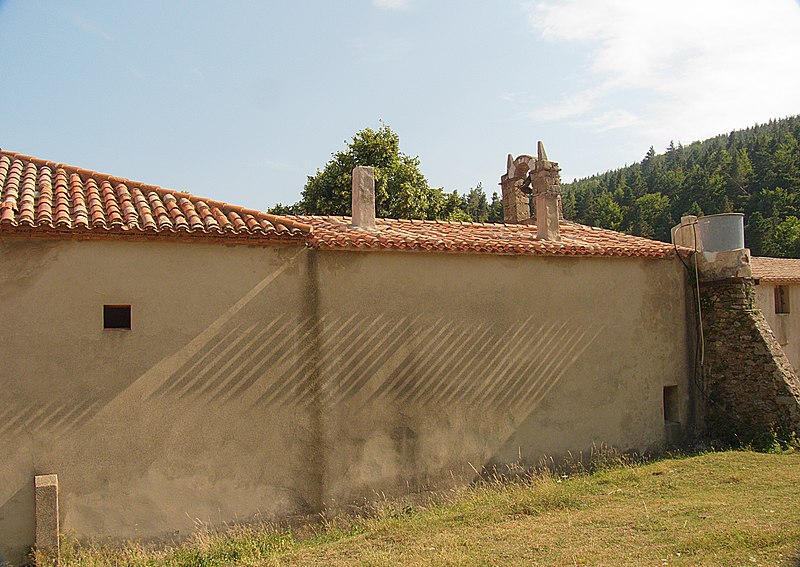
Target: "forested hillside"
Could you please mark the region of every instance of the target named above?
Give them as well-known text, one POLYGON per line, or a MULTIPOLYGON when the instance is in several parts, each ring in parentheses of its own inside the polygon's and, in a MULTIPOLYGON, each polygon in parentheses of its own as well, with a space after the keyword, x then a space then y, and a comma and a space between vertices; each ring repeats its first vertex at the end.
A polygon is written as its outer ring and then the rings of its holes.
POLYGON ((745 242, 754 255, 800 258, 800 116, 794 116, 684 146, 671 143, 664 154, 656 154, 652 146, 641 162, 564 185, 564 216, 581 223, 609 228, 669 242, 670 229, 685 214, 705 215, 726 212, 745 212, 745 242))

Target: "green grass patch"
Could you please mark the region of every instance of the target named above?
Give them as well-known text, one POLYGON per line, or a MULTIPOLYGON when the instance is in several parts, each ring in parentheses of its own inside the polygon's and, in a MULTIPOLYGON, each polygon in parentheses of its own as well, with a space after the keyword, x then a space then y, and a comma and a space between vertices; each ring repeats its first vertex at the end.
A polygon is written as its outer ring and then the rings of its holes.
POLYGON ((268 525, 232 528, 223 533, 204 531, 178 546, 156 549, 133 542, 119 547, 93 545, 65 539, 62 548, 63 566, 153 566, 196 567, 283 565, 731 565, 800 565, 800 451, 768 454, 745 451, 731 451, 665 459, 648 464, 605 465, 593 473, 577 473, 567 477, 551 473, 525 474, 509 479, 494 478, 418 506, 397 500, 380 502, 368 517, 348 517, 285 531, 268 525))

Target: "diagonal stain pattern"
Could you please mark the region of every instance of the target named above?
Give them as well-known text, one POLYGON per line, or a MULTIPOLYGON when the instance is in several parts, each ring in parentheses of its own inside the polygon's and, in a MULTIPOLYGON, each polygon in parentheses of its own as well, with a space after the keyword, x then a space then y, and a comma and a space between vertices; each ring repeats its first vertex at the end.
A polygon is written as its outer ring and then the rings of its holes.
MULTIPOLYGON (((232 317, 208 337, 208 348, 199 349, 172 372, 163 376, 144 399, 175 398, 212 405, 238 403, 244 408, 260 406, 306 406, 316 401, 335 406, 349 403, 353 411, 362 410, 379 400, 420 407, 459 405, 471 410, 499 406, 518 416, 527 414, 562 378, 605 328, 601 325, 582 325, 568 320, 534 323, 531 318, 509 324, 474 322, 431 315, 351 314, 340 316, 327 315, 322 317, 276 314, 270 321, 256 321, 249 317, 232 317), (315 332, 322 338, 319 344, 310 339, 315 332)), ((62 434, 75 430, 107 403, 101 395, 67 403, 63 400, 25 409, 7 404, 0 412, 0 435, 56 429, 62 434)))
POLYGON ((552 389, 604 329, 602 325, 582 325, 568 320, 533 323, 531 317, 512 324, 487 323, 418 315, 393 316, 385 313, 370 315, 323 316, 316 322, 310 317, 277 317, 265 325, 233 321, 221 329, 213 347, 187 362, 155 390, 152 395, 204 399, 212 403, 229 403, 243 397, 251 406, 276 405, 305 406, 317 399, 327 404, 355 403, 354 408, 363 408, 381 398, 420 407, 458 403, 470 408, 503 407, 516 414, 535 405, 552 389), (310 336, 318 332, 322 342, 316 347, 310 336), (313 357, 312 348, 319 348, 313 357))
POLYGON ((42 405, 31 405, 22 409, 18 407, 8 408, 0 412, 0 435, 18 435, 24 433, 36 433, 42 431, 56 431, 61 435, 71 432, 79 428, 86 417, 95 413, 102 405, 101 400, 93 399, 86 399, 69 403, 57 401, 42 405))

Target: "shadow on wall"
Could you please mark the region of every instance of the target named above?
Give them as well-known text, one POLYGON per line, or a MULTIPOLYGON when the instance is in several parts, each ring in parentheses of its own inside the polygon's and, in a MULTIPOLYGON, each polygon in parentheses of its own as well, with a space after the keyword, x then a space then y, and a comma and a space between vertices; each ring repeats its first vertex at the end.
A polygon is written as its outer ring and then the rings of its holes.
POLYGON ((105 402, 99 399, 94 399, 59 401, 42 404, 39 400, 35 403, 20 405, 18 397, 13 405, 8 400, 4 400, 5 410, 0 412, 0 435, 18 435, 24 433, 37 433, 41 431, 56 431, 60 434, 69 434, 102 408, 105 402))
POLYGON ((69 434, 100 413, 108 414, 134 400, 161 398, 198 399, 213 405, 236 403, 243 408, 276 405, 340 404, 347 400, 357 412, 380 398, 419 407, 455 404, 469 408, 501 407, 522 421, 602 332, 604 325, 566 320, 532 322, 532 318, 515 322, 477 322, 432 315, 372 314, 318 315, 313 312, 285 314, 271 305, 259 304, 259 297, 293 262, 296 256, 263 279, 195 338, 128 384, 84 398, 44 403, 0 395, 0 434, 47 432, 69 434))
MULTIPOLYGON (((318 447, 325 427, 317 420, 324 405, 342 413, 367 415, 377 400, 386 401, 395 415, 390 430, 375 433, 371 428, 379 423, 365 419, 365 444, 383 442, 396 451, 399 475, 408 478, 428 470, 414 461, 420 453, 437 457, 440 448, 419 432, 419 415, 430 416, 437 431, 447 430, 436 443, 458 445, 440 419, 442 407, 458 415, 496 408, 519 424, 527 418, 605 329, 604 324, 569 319, 501 321, 471 321, 445 314, 368 313, 356 312, 318 316, 313 306, 300 313, 275 305, 274 294, 263 293, 292 263, 288 262, 263 279, 196 336, 138 376, 122 379, 103 390, 86 394, 70 392, 64 401, 41 403, 54 397, 36 394, 36 390, 47 393, 49 383, 42 379, 27 400, 6 391, 0 393, 0 432, 5 436, 36 433, 38 437, 70 434, 79 443, 86 423, 95 419, 99 425, 121 423, 118 416, 140 415, 142 401, 183 400, 204 410, 231 404, 236 412, 255 407, 264 416, 264 407, 314 407, 308 423, 299 424, 293 434, 300 444, 318 447), (403 415, 404 407, 427 410, 403 415)), ((0 487, 6 501, 0 507, 0 520, 11 518, 16 524, 20 501, 30 510, 34 490, 31 483, 7 498, 14 486, 0 487)), ((312 510, 321 509, 324 478, 313 478, 302 487, 320 487, 317 494, 303 494, 312 510)), ((381 449, 378 460, 368 466, 384 467, 387 453, 381 449)), ((110 441, 105 448, 123 452, 131 449, 110 441)), ((491 431, 491 438, 501 441, 510 431, 491 431)), ((33 524, 30 533, 21 534, 15 541, 33 541, 33 524)), ((320 477, 325 463, 307 467, 320 477)), ((137 464, 154 457, 144 450, 137 464)), ((397 471, 386 469, 385 478, 397 478, 397 471)), ((369 471, 365 478, 383 478, 369 471)))
MULTIPOLYGON (((4 535, 11 541, 33 542, 35 535, 35 521, 30 503, 34 501, 34 492, 33 481, 23 483, 22 487, 0 504, 0 523, 5 529, 4 535)), ((21 547, 17 549, 10 548, 5 550, 13 555, 23 556, 28 552, 28 548, 21 547)), ((0 565, 5 565, 5 558, 0 550, 0 565)))
MULTIPOLYGON (((383 315, 365 316, 353 314, 347 317, 325 317, 320 323, 324 354, 311 353, 316 346, 309 336, 310 318, 281 317, 265 325, 233 318, 204 342, 212 347, 199 350, 170 373, 161 373, 147 399, 173 396, 183 399, 201 399, 210 404, 244 403, 246 407, 270 405, 307 405, 312 396, 320 395, 323 403, 337 404, 358 399, 362 408, 380 398, 421 407, 457 403, 471 408, 505 407, 516 417, 528 412, 543 398, 603 330, 603 326, 577 326, 564 321, 533 325, 530 319, 511 326, 407 316, 393 319, 383 315), (317 362, 325 378, 321 390, 315 382, 317 362)), ((60 400, 45 404, 6 403, 0 415, 0 435, 57 431, 62 435, 71 433, 124 393, 111 391, 109 399, 60 400)))
POLYGON ((153 386, 169 382, 177 369, 187 361, 196 360, 209 344, 220 339, 221 335, 239 332, 242 337, 246 336, 246 330, 236 317, 283 273, 292 266, 298 256, 298 252, 282 265, 264 278, 243 296, 216 320, 181 349, 152 366, 147 372, 129 384, 119 383, 117 389, 106 389, 101 396, 94 391, 90 393, 85 389, 79 399, 62 399, 46 403, 41 401, 51 399, 49 383, 45 380, 37 381, 32 399, 27 400, 17 392, 4 389, 0 394, 0 435, 14 435, 44 432, 59 436, 71 433, 102 412, 114 412, 113 404, 124 404, 130 399, 139 399, 143 393, 152 390, 153 386))
POLYGON ((345 317, 324 317, 321 321, 322 353, 315 353, 309 319, 279 318, 267 324, 233 324, 221 331, 209 350, 188 361, 152 392, 151 397, 199 398, 214 403, 233 403, 243 396, 252 405, 307 405, 312 397, 319 395, 324 403, 333 405, 356 400, 362 408, 378 399, 390 399, 400 404, 421 407, 456 403, 473 408, 505 407, 516 416, 530 411, 549 391, 602 331, 603 325, 583 327, 565 321, 535 325, 529 319, 513 325, 469 322, 408 316, 394 318, 384 315, 367 316, 355 314, 345 317), (314 364, 318 364, 325 382, 318 388, 314 364))

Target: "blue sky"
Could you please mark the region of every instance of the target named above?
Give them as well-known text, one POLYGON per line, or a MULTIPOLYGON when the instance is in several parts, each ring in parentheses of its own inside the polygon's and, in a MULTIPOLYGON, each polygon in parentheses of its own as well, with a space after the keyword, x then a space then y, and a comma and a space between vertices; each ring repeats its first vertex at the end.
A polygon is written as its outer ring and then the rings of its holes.
POLYGON ((360 129, 386 123, 400 135, 402 151, 419 157, 430 184, 463 192, 481 181, 490 195, 504 170, 507 154, 535 153, 537 139, 544 140, 550 158, 560 162, 565 181, 640 160, 651 144, 661 152, 671 140, 687 142, 800 112, 800 3, 796 0, 695 0, 691 1, 591 0, 381 0, 265 2, 238 0, 223 2, 0 0, 0 109, 0 147, 254 208, 297 201, 307 176, 319 168, 360 129))

